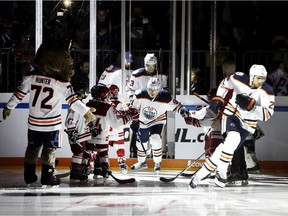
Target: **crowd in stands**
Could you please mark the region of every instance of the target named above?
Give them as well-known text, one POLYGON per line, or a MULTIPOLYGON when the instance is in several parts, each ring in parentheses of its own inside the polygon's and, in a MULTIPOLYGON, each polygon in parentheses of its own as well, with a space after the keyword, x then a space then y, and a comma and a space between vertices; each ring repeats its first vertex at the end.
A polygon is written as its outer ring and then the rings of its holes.
MULTIPOLYGON (((281 24, 285 17, 285 11, 288 5, 286 2, 270 2, 248 1, 239 2, 229 1, 217 2, 217 50, 233 52, 237 57, 237 69, 244 70, 242 62, 244 53, 249 50, 277 51, 286 52, 288 47, 288 32, 281 24)), ((169 1, 154 1, 147 4, 143 2, 132 2, 130 10, 127 10, 127 44, 130 50, 157 50, 162 49, 167 50, 171 49, 171 22, 172 6, 169 1)), ((72 49, 89 50, 89 1, 74 1, 70 8, 65 8, 61 3, 57 4, 53 1, 43 1, 43 40, 54 38, 60 39, 68 43, 72 41, 72 49)), ((18 58, 19 62, 23 63, 22 57, 25 56, 24 62, 32 60, 28 53, 19 55, 19 48, 34 50, 35 38, 35 2, 27 1, 14 2, 10 1, 0 1, 0 48, 2 54, 5 48, 11 48, 13 57, 18 58)), ((108 2, 102 1, 97 4, 97 50, 112 50, 119 53, 121 46, 121 2, 108 2)), ((203 1, 192 2, 192 50, 209 50, 211 11, 211 2, 203 1)), ((181 48, 181 24, 176 25, 177 50, 181 48)), ((277 55, 272 62, 282 60, 286 66, 288 62, 287 55, 277 55)), ((177 23, 181 23, 181 0, 177 4, 177 23)), ((0 57, 1 70, 5 72, 5 57, 0 57)), ((103 63, 98 65, 101 72, 108 65, 103 63)), ((101 63, 107 54, 96 56, 101 63)), ((83 59, 76 59, 76 63, 80 64, 83 59)), ((14 73, 18 76, 15 68, 14 73)), ((137 54, 135 58, 137 64, 137 54)))

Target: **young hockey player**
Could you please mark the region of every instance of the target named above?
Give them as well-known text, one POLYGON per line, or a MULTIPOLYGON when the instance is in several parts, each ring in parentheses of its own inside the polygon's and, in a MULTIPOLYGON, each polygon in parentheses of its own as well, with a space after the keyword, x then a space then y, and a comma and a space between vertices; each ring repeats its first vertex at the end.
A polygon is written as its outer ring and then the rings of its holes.
POLYGON ((67 50, 57 43, 43 43, 37 51, 35 59, 36 69, 30 75, 25 77, 18 87, 16 91, 10 99, 3 110, 3 118, 6 119, 10 114, 11 110, 15 108, 23 99, 30 92, 29 103, 28 132, 28 144, 25 152, 24 169, 24 179, 27 184, 31 184, 37 181, 36 166, 39 153, 42 147, 41 159, 42 161, 41 185, 60 185, 60 179, 54 176, 56 149, 61 147, 60 131, 62 126, 61 109, 62 111, 62 101, 64 98, 70 107, 84 117, 87 122, 92 121, 95 117, 87 106, 78 99, 69 81, 73 73, 73 60, 67 50))
POLYGON ((153 77, 148 80, 147 87, 137 93, 135 98, 132 102, 132 109, 135 109, 139 111, 139 118, 140 126, 138 132, 138 138, 136 143, 137 149, 138 162, 131 166, 131 170, 135 170, 144 169, 148 168, 146 158, 147 158, 148 144, 149 140, 152 150, 154 165, 154 170, 157 174, 161 170, 162 152, 162 132, 163 128, 166 123, 166 112, 171 111, 178 112, 184 117, 189 113, 181 103, 176 100, 172 98, 171 94, 167 91, 162 89, 162 83, 157 77, 153 77))
POLYGON ((109 156, 108 154, 109 146, 107 138, 110 127, 114 128, 118 128, 128 123, 130 123, 134 115, 126 111, 126 113, 122 112, 118 112, 113 106, 111 102, 107 101, 109 94, 109 88, 105 86, 96 85, 91 88, 91 95, 93 99, 88 101, 86 105, 95 108, 97 112, 93 112, 96 118, 90 125, 90 129, 92 134, 92 139, 86 142, 89 145, 93 145, 94 149, 92 150, 97 150, 97 157, 94 164, 94 179, 100 174, 105 178, 109 176, 107 171, 109 170, 109 156), (101 172, 99 172, 99 168, 101 168, 101 172))
POLYGON ((222 131, 226 136, 224 142, 219 145, 211 157, 207 158, 204 164, 201 168, 192 178, 189 184, 191 188, 196 188, 200 181, 216 169, 215 184, 220 187, 225 187, 227 180, 227 169, 233 158, 234 151, 238 146, 242 145, 249 133, 254 133, 258 121, 266 121, 271 118, 274 112, 274 105, 275 97, 273 93, 273 89, 267 84, 265 82, 267 75, 267 71, 263 65, 252 65, 248 75, 241 72, 237 72, 231 76, 229 80, 222 82, 217 91, 217 97, 215 97, 210 105, 210 109, 217 114, 223 105, 223 99, 229 90, 229 89, 233 89, 233 93, 232 97, 229 101, 224 110, 222 120, 222 131))
MULTIPOLYGON (((71 161, 70 181, 79 181, 88 179, 89 168, 89 164, 91 159, 91 155, 87 153, 86 146, 86 142, 91 139, 91 133, 89 127, 82 116, 70 108, 68 108, 65 124, 67 130, 64 130, 67 132, 70 146, 72 153, 73 153, 71 161)), ((87 98, 88 94, 88 90, 86 86, 80 84, 78 85, 74 85, 74 90, 77 95, 78 99, 82 101, 82 100, 87 98)))
MULTIPOLYGON (((110 128, 108 136, 109 145, 115 147, 117 156, 118 156, 118 161, 120 169, 123 174, 127 174, 128 170, 128 167, 126 163, 125 151, 124 142, 124 126, 120 126, 119 128, 110 128)), ((122 103, 118 98, 119 89, 118 86, 112 84, 112 85, 109 86, 110 94, 110 98, 109 98, 112 105, 118 112, 122 112, 126 110, 125 104, 122 103)))

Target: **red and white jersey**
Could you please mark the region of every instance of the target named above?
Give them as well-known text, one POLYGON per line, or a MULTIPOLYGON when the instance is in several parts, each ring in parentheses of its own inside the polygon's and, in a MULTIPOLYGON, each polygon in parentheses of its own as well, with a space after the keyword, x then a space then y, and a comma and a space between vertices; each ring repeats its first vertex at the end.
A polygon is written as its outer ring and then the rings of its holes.
POLYGON ((70 82, 62 82, 53 78, 47 76, 41 75, 31 75, 24 78, 13 95, 8 102, 6 106, 10 109, 14 109, 23 99, 30 92, 29 105, 29 109, 28 128, 32 130, 39 131, 53 131, 58 130, 62 128, 62 117, 61 119, 62 102, 65 100, 71 108, 77 112, 82 116, 90 109, 76 97, 78 96, 74 92, 70 82))
POLYGON ((107 139, 110 128, 110 127, 114 128, 118 128, 129 122, 124 120, 121 116, 118 115, 117 110, 113 107, 111 103, 106 102, 93 99, 94 100, 89 100, 86 105, 89 107, 92 107, 96 109, 96 112, 94 112, 96 119, 90 123, 90 129, 92 125, 92 127, 97 130, 97 136, 93 136, 93 131, 91 131, 92 133, 92 139, 87 142, 97 144, 103 144, 107 143, 107 139))
MULTIPOLYGON (((109 132, 108 135, 108 140, 110 141, 114 141, 123 140, 124 138, 124 125, 121 126, 117 128, 113 128, 111 127, 109 132)), ((110 98, 112 105, 115 109, 121 111, 125 110, 125 108, 121 102, 116 98, 110 98)))
POLYGON ((227 116, 234 115, 239 118, 243 128, 253 134, 257 125, 258 120, 263 121, 267 121, 273 115, 274 111, 275 96, 274 96, 272 87, 265 82, 262 87, 255 89, 250 88, 249 84, 250 80, 250 76, 241 72, 236 72, 235 74, 231 75, 229 80, 225 79, 221 82, 217 90, 217 96, 224 98, 229 91, 229 90, 233 89, 233 93, 231 98, 228 103, 225 107, 224 112, 227 116), (250 111, 244 110, 239 107, 235 102, 237 94, 247 94, 253 98, 256 102, 254 108, 250 111))
MULTIPOLYGON (((70 108, 69 107, 65 122, 65 126, 66 126, 68 132, 77 131, 78 136, 76 141, 80 143, 91 139, 91 134, 88 126, 85 121, 85 118, 70 108)), ((69 138, 69 143, 72 144, 70 141, 70 139, 69 138)))
POLYGON ((161 124, 165 124, 166 122, 166 113, 167 111, 171 111, 178 112, 178 111, 183 105, 176 100, 172 98, 170 93, 169 92, 165 90, 161 90, 158 95, 154 100, 149 97, 147 90, 142 90, 140 93, 140 91, 134 96, 136 96, 132 103, 132 108, 139 110, 139 117, 140 127, 143 128, 147 128, 154 125, 161 124))
POLYGON ((166 88, 167 86, 167 77, 166 75, 154 74, 150 74, 144 69, 146 68, 140 68, 136 70, 131 74, 130 80, 126 87, 127 94, 130 95, 128 96, 135 95, 135 90, 146 88, 146 86, 148 82, 151 77, 156 77, 161 80, 163 88, 166 88))
POLYGON ((125 86, 124 87, 128 84, 132 71, 133 70, 130 70, 124 69, 124 76, 121 68, 111 65, 109 67, 105 69, 105 70, 101 75, 99 79, 98 84, 106 85, 107 86, 113 84, 118 86, 119 90, 119 95, 125 99, 125 102, 127 98, 126 96, 126 92, 122 90, 123 88, 121 87, 125 86), (124 83, 123 81, 124 78, 124 83))

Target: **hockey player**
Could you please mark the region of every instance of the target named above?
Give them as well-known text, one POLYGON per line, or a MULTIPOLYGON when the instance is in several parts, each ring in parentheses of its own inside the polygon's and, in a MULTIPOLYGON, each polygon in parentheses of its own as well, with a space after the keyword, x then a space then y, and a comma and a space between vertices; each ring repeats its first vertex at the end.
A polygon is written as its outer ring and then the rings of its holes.
POLYGON ((267 71, 263 65, 252 65, 248 75, 241 72, 237 72, 226 81, 221 84, 217 91, 217 97, 215 97, 210 105, 210 109, 216 113, 220 110, 223 105, 223 100, 229 89, 233 89, 233 93, 232 97, 229 101, 224 110, 222 120, 222 131, 226 136, 224 142, 218 146, 212 156, 206 159, 204 164, 201 168, 192 178, 189 184, 192 188, 196 188, 200 181, 216 169, 215 184, 220 187, 225 187, 227 179, 227 168, 233 157, 235 149, 240 145, 242 145, 249 133, 254 133, 258 121, 266 121, 271 118, 274 112, 274 105, 275 97, 273 93, 273 89, 267 84, 265 82, 267 75, 267 71))
POLYGON ((158 61, 154 53, 147 53, 147 54, 144 59, 144 67, 133 71, 132 75, 131 75, 129 83, 126 86, 126 91, 130 98, 133 98, 134 95, 136 90, 145 88, 147 84, 147 83, 151 77, 156 77, 160 79, 162 83, 163 88, 167 88, 167 77, 164 75, 160 75, 157 70, 157 67, 158 61))
POLYGON ((23 99, 30 92, 29 103, 28 132, 28 144, 25 152, 24 173, 24 179, 27 184, 31 184, 37 181, 36 166, 39 153, 42 147, 41 159, 42 161, 41 185, 59 185, 61 180, 54 176, 56 149, 61 147, 61 136, 60 132, 62 124, 61 113, 63 98, 68 103, 69 107, 77 112, 85 118, 87 122, 92 121, 95 117, 87 106, 78 99, 69 81, 73 73, 73 60, 68 52, 58 44, 50 43, 43 43, 37 51, 35 59, 36 68, 30 75, 25 77, 17 88, 16 92, 12 96, 3 110, 3 118, 6 119, 10 114, 11 110, 15 108, 23 99))
MULTIPOLYGON (((147 53, 144 59, 144 67, 142 67, 134 71, 131 75, 129 83, 126 85, 126 89, 128 96, 130 99, 130 101, 132 101, 137 90, 140 89, 146 88, 147 83, 151 77, 155 77, 159 78, 162 82, 162 85, 165 89, 167 86, 167 76, 159 74, 157 69, 158 61, 154 53, 147 53)), ((132 136, 131 141, 130 151, 134 153, 137 149, 135 145, 136 139, 136 134, 139 127, 139 122, 134 120, 130 126, 133 132, 132 136)))
MULTIPOLYGON (((120 106, 125 105, 128 100, 129 100, 125 90, 124 92, 122 87, 124 83, 124 87, 126 86, 129 81, 132 72, 131 67, 131 65, 134 61, 131 52, 125 52, 125 66, 124 73, 123 75, 121 67, 113 65, 111 65, 102 73, 98 82, 98 85, 115 86, 117 86, 118 90, 117 96, 113 99, 117 104, 121 101, 122 102, 118 105, 120 106), (123 78, 125 78, 124 82, 123 83, 123 78), (115 101, 116 99, 118 102, 115 101)), ((119 150, 119 154, 121 152, 123 153, 121 153, 123 160, 119 157, 118 160, 121 164, 120 166, 122 166, 121 171, 126 174, 128 168, 125 162, 125 151, 119 150)), ((122 138, 121 139, 124 137, 124 131, 123 131, 121 133, 122 138)), ((123 140, 118 142, 122 142, 123 141, 123 147, 124 145, 124 141, 125 140, 123 140)), ((124 127, 120 127, 123 129, 121 130, 124 130, 124 127)), ((118 148, 121 145, 117 145, 118 148)), ((130 126, 125 126, 128 127, 130 126)), ((118 129, 113 129, 116 130, 118 129)))
MULTIPOLYGON (((118 156, 118 161, 120 169, 123 174, 127 174, 128 170, 128 167, 126 163, 125 151, 124 142, 124 126, 120 126, 119 128, 110 128, 108 136, 109 145, 115 147, 117 156, 118 156)), ((118 98, 119 89, 118 86, 112 84, 112 85, 109 86, 110 94, 110 98, 109 98, 111 102, 113 107, 119 112, 123 112, 123 111, 127 110, 127 108, 118 98)))
MULTIPOLYGON (((223 109, 216 117, 215 113, 208 109, 201 110, 194 112, 190 111, 190 117, 185 118, 186 124, 192 125, 196 127, 203 127, 205 134, 205 144, 204 148, 206 157, 210 157, 213 153, 218 145, 224 140, 223 136, 221 132, 221 121, 223 109), (204 111, 205 116, 203 117, 203 110, 204 111), (206 110, 206 115, 205 113, 206 110)), ((233 58, 228 57, 223 60, 222 65, 223 76, 224 78, 220 84, 229 81, 230 76, 234 74, 236 70, 236 66, 235 62, 233 58)), ((211 89, 207 94, 207 98, 210 104, 212 100, 216 95, 217 89, 211 89)), ((233 90, 231 90, 225 95, 223 107, 224 108, 232 96, 233 90)))
MULTIPOLYGON (((85 120, 81 115, 70 108, 68 108, 67 117, 66 115, 65 125, 67 129, 66 131, 68 135, 69 142, 72 153, 73 153, 71 161, 70 181, 79 181, 88 179, 89 167, 89 163, 91 159, 91 155, 87 154, 86 147, 86 142, 91 139, 91 133, 89 127, 85 121, 85 120)), ((82 100, 87 98, 88 94, 88 90, 86 86, 79 84, 79 86, 74 84, 74 90, 77 95, 78 99, 82 101, 82 100)))
POLYGON ((101 75, 98 82, 99 85, 104 85, 108 86, 113 84, 119 87, 119 96, 123 98, 124 101, 128 101, 127 95, 125 90, 121 90, 124 83, 124 88, 128 83, 132 72, 131 65, 134 61, 131 52, 125 52, 125 63, 124 76, 121 69, 121 65, 119 66, 115 65, 111 65, 107 68, 105 70, 101 75), (123 78, 125 78, 124 82, 123 83, 123 78))
POLYGON ((109 159, 108 154, 109 146, 107 138, 110 127, 114 128, 118 128, 126 124, 130 123, 132 119, 132 115, 128 112, 123 114, 117 111, 113 106, 107 99, 109 95, 109 90, 107 86, 94 85, 91 90, 91 95, 93 99, 88 101, 86 105, 95 108, 96 110, 95 114, 96 118, 90 125, 90 129, 92 133, 92 139, 86 142, 89 145, 93 145, 94 149, 92 150, 97 150, 97 158, 94 165, 94 179, 100 174, 98 168, 101 168, 101 174, 104 178, 108 178, 109 163, 109 159))
POLYGON ((144 169, 148 168, 146 158, 147 158, 148 142, 149 141, 151 145, 153 157, 154 165, 154 170, 157 174, 161 170, 162 152, 162 132, 163 128, 166 123, 166 112, 169 111, 179 112, 182 116, 186 116, 188 112, 183 105, 176 100, 172 98, 171 94, 167 91, 162 89, 162 83, 157 77, 153 77, 148 80, 147 87, 136 93, 135 98, 132 102, 132 109, 139 110, 139 118, 140 126, 138 132, 138 138, 136 143, 137 149, 138 162, 131 166, 131 170, 135 170, 144 169))

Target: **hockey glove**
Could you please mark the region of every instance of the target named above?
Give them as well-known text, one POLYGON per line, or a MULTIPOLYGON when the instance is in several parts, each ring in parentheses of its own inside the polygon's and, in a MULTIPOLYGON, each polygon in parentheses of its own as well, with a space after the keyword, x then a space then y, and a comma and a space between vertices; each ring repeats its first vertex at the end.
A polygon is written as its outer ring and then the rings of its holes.
POLYGON ((195 118, 189 117, 185 117, 187 118, 184 118, 186 124, 191 125, 193 125, 195 127, 201 127, 199 120, 195 118))
POLYGON ((78 134, 77 130, 67 131, 69 130, 64 130, 67 134, 69 139, 72 143, 76 143, 76 142, 78 138, 78 134))
POLYGON ((87 123, 91 122, 96 119, 95 115, 92 113, 96 111, 96 109, 94 108, 90 108, 86 113, 84 116, 85 119, 87 123))
POLYGON ((217 115, 218 115, 219 111, 219 110, 223 110, 224 106, 224 102, 223 98, 219 97, 220 96, 215 96, 212 100, 210 104, 209 109, 217 115))
POLYGON ((237 94, 236 97, 236 104, 238 104, 241 109, 249 111, 252 110, 255 104, 255 100, 250 96, 246 94, 237 94))
POLYGON ((190 116, 190 114, 188 110, 183 106, 179 109, 179 111, 180 115, 184 118, 186 118, 190 116))
POLYGON ((6 106, 3 110, 3 117, 4 121, 8 116, 9 118, 11 112, 11 109, 7 108, 6 106))

